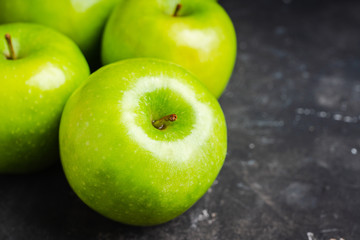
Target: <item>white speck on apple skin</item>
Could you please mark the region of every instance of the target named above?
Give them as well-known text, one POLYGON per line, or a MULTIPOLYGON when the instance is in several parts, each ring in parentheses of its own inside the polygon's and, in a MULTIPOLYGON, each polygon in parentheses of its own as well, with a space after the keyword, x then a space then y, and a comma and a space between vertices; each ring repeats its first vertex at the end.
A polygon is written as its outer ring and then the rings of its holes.
POLYGON ((49 64, 38 73, 29 79, 26 83, 27 85, 37 87, 43 90, 49 90, 58 88, 64 84, 66 79, 64 72, 56 67, 50 63, 47 63, 49 64))

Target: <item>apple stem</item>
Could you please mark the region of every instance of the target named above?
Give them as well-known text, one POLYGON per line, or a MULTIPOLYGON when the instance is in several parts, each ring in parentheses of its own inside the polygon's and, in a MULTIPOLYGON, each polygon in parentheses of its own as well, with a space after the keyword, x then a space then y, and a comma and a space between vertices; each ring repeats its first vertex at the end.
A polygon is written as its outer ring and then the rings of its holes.
POLYGON ((158 129, 160 130, 164 130, 170 123, 176 121, 177 119, 177 115, 175 114, 171 114, 166 116, 165 116, 157 120, 152 121, 153 126, 158 129))
POLYGON ((5 40, 6 40, 9 51, 10 54, 7 56, 5 57, 10 60, 15 60, 16 58, 12 42, 11 35, 8 33, 6 33, 5 36, 5 40))
POLYGON ((179 3, 178 5, 177 3, 175 10, 173 14, 173 17, 177 17, 180 10, 181 10, 182 6, 183 5, 179 3))

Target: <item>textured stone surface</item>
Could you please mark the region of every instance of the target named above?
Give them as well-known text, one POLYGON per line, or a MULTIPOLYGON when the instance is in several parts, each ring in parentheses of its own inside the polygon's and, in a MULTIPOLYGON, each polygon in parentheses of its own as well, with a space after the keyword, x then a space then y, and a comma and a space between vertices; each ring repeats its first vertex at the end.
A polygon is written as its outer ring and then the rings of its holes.
POLYGON ((0 176, 0 240, 47 240, 103 240, 136 239, 142 240, 183 239, 242 239, 270 240, 279 239, 299 240, 360 239, 360 36, 360 1, 320 0, 224 0, 219 1, 231 15, 237 30, 239 50, 236 68, 227 90, 220 100, 228 122, 229 148, 226 162, 217 180, 205 196, 185 214, 164 225, 148 228, 129 227, 107 220, 84 205, 69 188, 59 165, 41 174, 25 176, 0 176))

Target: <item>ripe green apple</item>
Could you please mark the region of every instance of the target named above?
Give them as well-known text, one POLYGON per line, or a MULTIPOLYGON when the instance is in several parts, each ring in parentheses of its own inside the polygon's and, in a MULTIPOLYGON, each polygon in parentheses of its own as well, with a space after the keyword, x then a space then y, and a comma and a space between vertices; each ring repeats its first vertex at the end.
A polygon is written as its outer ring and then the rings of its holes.
POLYGON ((215 97, 191 74, 181 67, 162 60, 146 59, 130 59, 108 65, 93 73, 85 84, 74 92, 67 103, 62 116, 60 128, 60 150, 63 167, 67 178, 74 191, 87 205, 107 217, 126 224, 145 226, 160 224, 170 220, 181 214, 189 208, 204 194, 214 181, 222 166, 226 155, 227 143, 226 125, 223 113, 215 97))
POLYGON ((0 0, 0 7, 1 11, 0 18, 0 24, 14 22, 32 22, 46 25, 59 31, 66 35, 75 41, 88 59, 91 61, 95 61, 100 56, 100 41, 104 25, 110 13, 116 4, 123 0, 61 0, 57 1, 41 0, 0 0))
POLYGON ((228 82, 233 70, 236 56, 236 37, 233 25, 229 17, 222 7, 214 0, 138 0, 134 1, 127 1, 115 8, 108 21, 103 35, 102 50, 102 57, 103 65, 123 59, 141 57, 149 57, 165 59, 183 66, 198 77, 216 97, 220 97, 228 82))
POLYGON ((39 25, 22 23, 0 25, 0 35, 2 39, 0 43, 0 151, 0 173, 23 173, 42 169, 59 159, 58 152, 58 131, 61 114, 66 101, 70 95, 89 75, 89 68, 85 59, 80 50, 72 40, 53 30, 39 25))

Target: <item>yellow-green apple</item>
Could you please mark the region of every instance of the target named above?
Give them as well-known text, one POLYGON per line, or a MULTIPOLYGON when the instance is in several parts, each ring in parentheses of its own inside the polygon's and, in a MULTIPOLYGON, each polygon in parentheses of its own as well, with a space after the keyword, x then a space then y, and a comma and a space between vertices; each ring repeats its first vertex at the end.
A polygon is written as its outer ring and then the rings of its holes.
POLYGON ((90 62, 96 62, 100 54, 100 41, 103 28, 108 17, 116 4, 124 0, 60 0, 56 1, 42 0, 0 0, 0 24, 14 22, 32 22, 42 24, 53 28, 63 33, 75 41, 83 52, 90 62))
POLYGON ((106 25, 103 37, 102 48, 102 60, 104 65, 123 59, 141 57, 149 57, 165 59, 183 66, 198 77, 216 97, 220 97, 228 82, 233 70, 236 56, 236 37, 233 25, 225 10, 215 1, 203 0, 135 0, 123 2, 115 8, 106 25))
POLYGON ((160 224, 169 221, 187 210, 204 194, 214 181, 222 166, 226 155, 227 143, 226 125, 223 113, 215 97, 191 74, 180 66, 162 60, 146 59, 130 59, 108 65, 93 73, 85 84, 74 92, 67 103, 62 116, 60 128, 60 150, 63 167, 67 178, 74 191, 87 205, 107 217, 127 224, 144 226, 160 224))
POLYGON ((66 101, 70 95, 89 75, 89 68, 83 55, 74 42, 67 37, 49 28, 40 25, 21 23, 0 25, 0 64, 0 173, 21 173, 39 170, 48 166, 58 159, 58 132, 61 114, 66 101))

